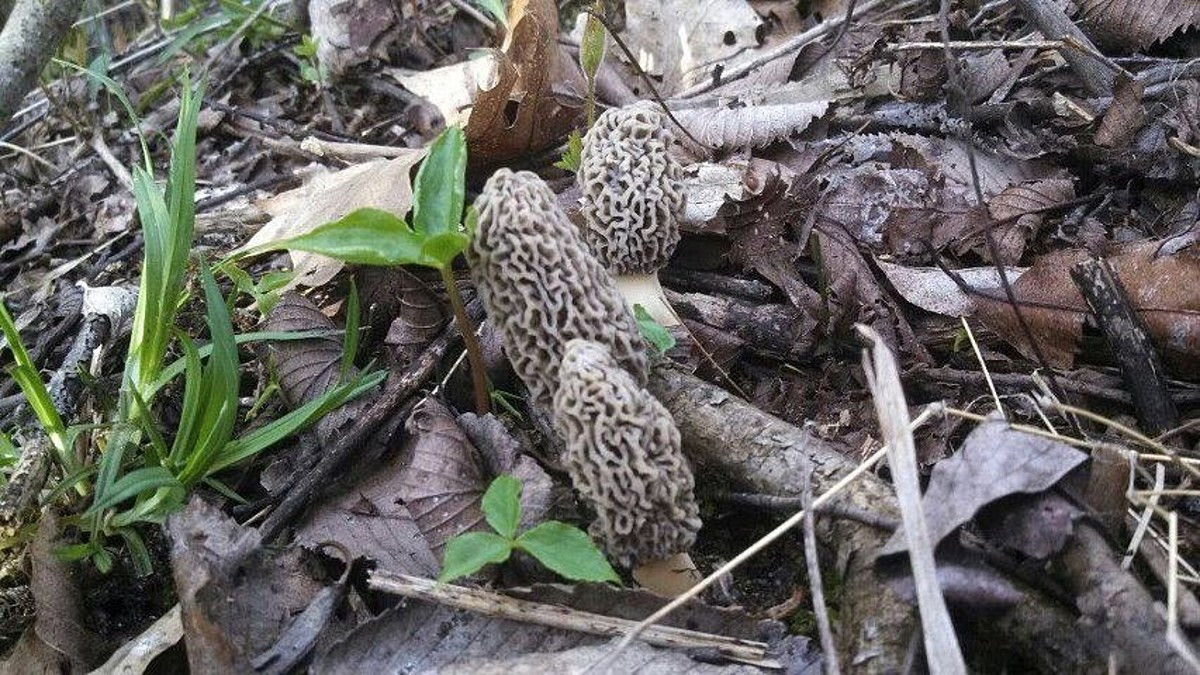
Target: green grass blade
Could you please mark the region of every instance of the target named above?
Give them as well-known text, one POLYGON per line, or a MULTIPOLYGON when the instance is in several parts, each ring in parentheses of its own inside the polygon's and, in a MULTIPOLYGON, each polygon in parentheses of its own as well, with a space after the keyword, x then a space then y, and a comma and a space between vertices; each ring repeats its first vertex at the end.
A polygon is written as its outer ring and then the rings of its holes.
POLYGON ((0 301, 0 327, 14 360, 15 365, 9 372, 18 385, 52 443, 62 465, 68 472, 72 470, 73 463, 67 446, 65 425, 49 394, 45 384, 41 379, 37 368, 24 345, 14 322, 4 303, 0 301))
POLYGON ((360 311, 359 298, 356 286, 352 278, 347 305, 345 334, 343 342, 343 353, 340 367, 339 382, 344 381, 353 367, 360 341, 360 311))
POLYGON ((272 422, 242 437, 228 443, 210 468, 210 475, 250 457, 309 425, 331 410, 377 386, 387 376, 385 371, 360 376, 354 380, 329 390, 321 396, 272 422))

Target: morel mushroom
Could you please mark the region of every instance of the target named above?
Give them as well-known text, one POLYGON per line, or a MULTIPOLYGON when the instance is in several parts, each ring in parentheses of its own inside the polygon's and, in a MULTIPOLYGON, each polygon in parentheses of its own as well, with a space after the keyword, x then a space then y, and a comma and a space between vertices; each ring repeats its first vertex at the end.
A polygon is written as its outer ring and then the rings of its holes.
POLYGON ((584 219, 583 236, 594 255, 618 278, 618 285, 630 306, 641 303, 650 315, 666 326, 680 323, 666 302, 656 275, 668 262, 680 239, 677 218, 684 206, 684 193, 681 180, 682 168, 669 152, 672 136, 659 112, 645 103, 608 110, 599 117, 585 138, 577 177, 581 192, 580 209, 584 219))
POLYGON ((577 490, 595 509, 597 516, 590 530, 612 558, 625 565, 654 561, 688 551, 701 525, 693 492, 694 478, 681 450, 680 435, 668 410, 621 368, 607 348, 589 340, 574 339, 567 343, 559 374, 559 386, 553 398, 555 427, 567 446, 563 460, 577 490))
POLYGON ((498 326, 512 367, 527 386, 533 404, 549 411, 554 390, 558 387, 558 371, 566 343, 573 338, 585 338, 603 344, 640 385, 646 382, 647 363, 638 329, 612 278, 588 251, 575 228, 558 205, 554 193, 536 174, 500 169, 488 180, 477 200, 478 225, 469 254, 474 282, 490 319, 498 326))

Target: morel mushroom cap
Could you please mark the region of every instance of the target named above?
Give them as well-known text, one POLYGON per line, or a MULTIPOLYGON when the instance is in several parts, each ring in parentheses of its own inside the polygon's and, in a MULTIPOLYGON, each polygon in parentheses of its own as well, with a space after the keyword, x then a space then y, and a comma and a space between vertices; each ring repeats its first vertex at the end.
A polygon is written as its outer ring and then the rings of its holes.
POLYGON ((612 558, 625 565, 664 558, 690 548, 701 525, 693 492, 694 478, 681 450, 680 435, 668 410, 619 366, 607 348, 592 341, 575 339, 568 342, 560 370, 559 387, 554 396, 555 428, 568 445, 563 460, 577 490, 596 509, 597 517, 590 530, 612 558))
POLYGON ((610 275, 588 251, 575 228, 558 205, 554 193, 536 174, 500 169, 489 179, 475 203, 478 214, 477 232, 468 251, 473 279, 489 316, 499 327, 512 367, 527 386, 533 403, 549 411, 558 381, 558 371, 566 343, 573 338, 584 338, 604 344, 638 383, 646 383, 647 362, 637 325, 610 275))
POLYGON ((584 140, 577 178, 581 189, 580 208, 586 223, 582 233, 593 254, 615 274, 650 274, 666 265, 680 239, 677 216, 683 209, 684 197, 680 165, 669 153, 671 134, 658 110, 639 104, 629 107, 611 109, 600 115, 584 140))

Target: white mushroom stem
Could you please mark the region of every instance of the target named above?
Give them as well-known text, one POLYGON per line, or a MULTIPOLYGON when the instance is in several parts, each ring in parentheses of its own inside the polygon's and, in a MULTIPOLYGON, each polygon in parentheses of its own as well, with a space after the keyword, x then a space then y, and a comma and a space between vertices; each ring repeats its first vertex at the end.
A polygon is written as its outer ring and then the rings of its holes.
POLYGON ((662 326, 667 327, 682 325, 682 321, 667 300, 657 274, 631 274, 615 276, 617 287, 632 311, 636 305, 641 305, 652 318, 662 326))

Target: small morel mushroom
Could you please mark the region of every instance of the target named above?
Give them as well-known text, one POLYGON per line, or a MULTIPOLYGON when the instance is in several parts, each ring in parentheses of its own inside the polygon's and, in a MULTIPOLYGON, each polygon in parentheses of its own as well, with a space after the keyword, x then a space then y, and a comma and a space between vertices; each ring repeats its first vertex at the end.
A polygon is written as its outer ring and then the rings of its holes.
POLYGON ((468 254, 474 281, 490 319, 498 326, 514 370, 527 386, 533 404, 549 411, 554 390, 558 387, 558 370, 567 341, 582 337, 605 345, 639 385, 646 382, 647 362, 640 333, 611 276, 591 254, 548 187, 536 174, 500 169, 487 182, 475 203, 478 214, 477 230, 468 254))
POLYGON ((559 375, 559 386, 553 399, 556 430, 566 443, 564 463, 578 492, 594 507, 597 517, 590 530, 612 558, 625 565, 647 563, 688 551, 701 525, 693 492, 694 478, 682 453, 680 437, 669 411, 620 367, 606 346, 577 338, 567 343, 559 375))
POLYGON ((656 320, 667 325, 680 323, 664 299, 656 274, 668 262, 680 239, 677 219, 684 206, 681 166, 669 153, 672 136, 661 114, 651 106, 640 103, 629 107, 610 109, 600 116, 585 138, 577 178, 581 192, 580 209, 585 222, 581 233, 593 253, 618 279, 618 285, 630 305, 642 304, 656 320))

